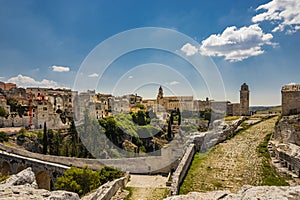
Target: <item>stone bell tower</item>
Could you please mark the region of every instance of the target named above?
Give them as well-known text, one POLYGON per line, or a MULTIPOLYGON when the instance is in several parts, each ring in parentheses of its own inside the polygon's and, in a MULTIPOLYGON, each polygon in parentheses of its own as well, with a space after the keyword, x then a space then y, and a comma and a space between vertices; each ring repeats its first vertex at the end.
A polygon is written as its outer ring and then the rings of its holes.
POLYGON ((162 105, 163 105, 163 90, 161 86, 160 85, 157 97, 157 104, 162 105))
POLYGON ((241 86, 240 95, 240 113, 242 116, 246 116, 250 115, 249 106, 249 93, 250 93, 248 85, 245 83, 241 86))

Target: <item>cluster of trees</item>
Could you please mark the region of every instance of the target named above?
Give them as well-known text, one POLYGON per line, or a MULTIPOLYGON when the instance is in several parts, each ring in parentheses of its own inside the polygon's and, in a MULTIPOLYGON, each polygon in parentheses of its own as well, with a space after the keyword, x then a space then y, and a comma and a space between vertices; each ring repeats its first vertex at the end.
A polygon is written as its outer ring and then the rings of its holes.
POLYGON ((11 106, 10 107, 10 111, 15 113, 19 113, 17 114, 21 117, 23 116, 25 112, 29 110, 29 107, 27 106, 23 106, 20 104, 19 104, 17 100, 13 98, 9 98, 8 100, 7 98, 7 105, 11 106))
POLYGON ((63 135, 59 129, 56 133, 52 130, 51 129, 47 130, 47 126, 45 121, 44 126, 43 134, 41 138, 39 138, 43 146, 43 154, 47 154, 59 156, 79 157, 82 158, 91 158, 93 157, 86 148, 83 144, 76 130, 76 128, 73 120, 71 120, 71 124, 69 129, 63 135))
POLYGON ((133 122, 141 126, 143 126, 149 124, 150 124, 151 120, 151 119, 156 118, 156 116, 154 112, 152 110, 148 111, 139 110, 139 111, 135 113, 131 113, 132 118, 133 122))
POLYGON ((124 172, 121 171, 111 167, 106 166, 100 170, 94 171, 90 169, 87 166, 82 169, 76 168, 77 167, 72 167, 66 171, 65 172, 63 176, 58 178, 56 183, 55 185, 56 189, 61 190, 65 190, 73 192, 75 192, 79 195, 82 196, 97 188, 103 184, 109 181, 111 181, 121 177, 124 176, 124 172))

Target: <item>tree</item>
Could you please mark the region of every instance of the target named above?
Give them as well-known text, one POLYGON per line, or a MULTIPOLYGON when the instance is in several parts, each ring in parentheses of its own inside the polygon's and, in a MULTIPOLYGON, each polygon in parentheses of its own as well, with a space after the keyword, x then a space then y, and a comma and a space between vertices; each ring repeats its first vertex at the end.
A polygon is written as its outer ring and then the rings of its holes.
POLYGON ((52 129, 49 129, 47 135, 48 133, 48 139, 49 153, 51 155, 53 155, 54 150, 53 139, 54 136, 53 131, 52 129))
POLYGON ((146 121, 146 115, 144 111, 139 110, 137 113, 137 119, 138 125, 146 125, 147 124, 146 121))
POLYGON ((47 131, 46 122, 44 122, 44 126, 43 139, 43 154, 47 154, 48 142, 48 136, 47 131))
POLYGON ((174 122, 174 117, 172 112, 169 119, 170 124, 172 125, 174 122))
POLYGON ((55 185, 56 189, 61 190, 65 190, 78 193, 81 197, 82 196, 93 190, 97 188, 108 181, 111 181, 117 178, 124 176, 124 173, 116 169, 107 166, 97 171, 93 171, 86 166, 82 169, 81 169, 74 167, 69 168, 71 169, 66 170, 63 176, 58 178, 57 177, 57 181, 55 185))
POLYGON ((0 105, 0 115, 1 117, 5 117, 7 115, 6 110, 2 107, 0 105))
POLYGON ((171 120, 169 120, 168 123, 167 135, 168 139, 171 139, 172 137, 172 127, 171 120))
POLYGON ((70 137, 71 149, 71 156, 79 156, 77 155, 78 153, 77 149, 78 143, 78 134, 76 129, 74 120, 71 120, 71 124, 69 128, 68 133, 70 137))
POLYGON ((0 141, 1 143, 5 141, 8 141, 9 137, 5 132, 0 132, 0 141))
POLYGON ((178 124, 180 127, 181 123, 181 113, 179 109, 180 108, 177 108, 178 120, 178 124))
POLYGON ((60 154, 60 147, 63 140, 63 137, 60 130, 59 129, 57 133, 53 135, 52 144, 53 146, 53 150, 52 151, 53 155, 59 156, 60 154))

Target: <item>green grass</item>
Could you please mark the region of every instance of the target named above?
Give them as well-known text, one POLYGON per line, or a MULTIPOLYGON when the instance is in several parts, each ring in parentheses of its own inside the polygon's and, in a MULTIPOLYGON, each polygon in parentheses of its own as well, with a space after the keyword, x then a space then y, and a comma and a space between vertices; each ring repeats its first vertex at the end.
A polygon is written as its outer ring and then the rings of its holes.
POLYGON ((262 159, 262 164, 261 168, 262 174, 261 173, 262 178, 261 185, 274 186, 286 186, 290 185, 285 181, 289 178, 281 176, 278 172, 277 174, 276 170, 271 166, 270 161, 270 155, 268 151, 268 143, 272 135, 272 133, 270 133, 266 135, 263 142, 261 142, 257 148, 257 153, 258 151, 259 156, 261 156, 263 160, 262 159))
POLYGON ((125 198, 124 200, 130 200, 132 196, 133 192, 133 191, 132 187, 126 187, 122 189, 129 191, 129 193, 125 198))
MULTIPOLYGON (((196 153, 193 158, 193 160, 188 171, 187 175, 182 183, 180 187, 179 194, 186 194, 191 191, 191 188, 193 188, 193 182, 194 182, 193 178, 196 177, 197 177, 197 173, 198 169, 201 164, 201 162, 205 160, 207 157, 209 153, 209 151, 205 152, 207 153, 196 153)), ((207 171, 211 171, 211 167, 210 169, 208 166, 207 171)))

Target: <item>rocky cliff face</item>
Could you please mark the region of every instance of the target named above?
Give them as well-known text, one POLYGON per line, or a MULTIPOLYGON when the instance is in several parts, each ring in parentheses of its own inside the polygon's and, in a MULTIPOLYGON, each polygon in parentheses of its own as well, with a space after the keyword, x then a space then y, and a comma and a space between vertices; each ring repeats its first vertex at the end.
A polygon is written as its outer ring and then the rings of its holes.
POLYGON ((186 195, 182 195, 169 197, 164 200, 196 200, 194 199, 201 200, 220 200, 218 199, 227 200, 258 200, 256 199, 265 200, 299 200, 300 198, 300 186, 292 187, 265 186, 245 186, 236 194, 231 193, 228 191, 216 191, 205 193, 192 192, 186 195))
POLYGON ((273 136, 274 140, 275 140, 281 143, 291 143, 300 146, 300 117, 297 115, 293 115, 295 116, 284 116, 278 123, 275 129, 274 138, 273 136))
POLYGON ((0 199, 13 200, 35 199, 38 200, 40 199, 63 200, 67 199, 72 200, 79 200, 79 198, 78 194, 70 192, 64 191, 53 191, 51 192, 47 190, 43 189, 37 189, 37 185, 36 181, 35 176, 31 168, 28 168, 24 170, 17 174, 12 176, 0 184, 0 199))

